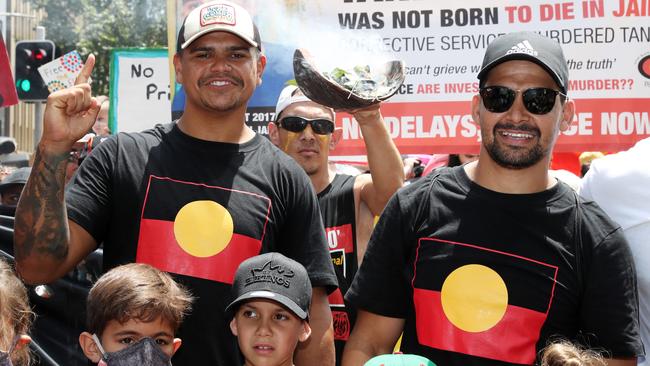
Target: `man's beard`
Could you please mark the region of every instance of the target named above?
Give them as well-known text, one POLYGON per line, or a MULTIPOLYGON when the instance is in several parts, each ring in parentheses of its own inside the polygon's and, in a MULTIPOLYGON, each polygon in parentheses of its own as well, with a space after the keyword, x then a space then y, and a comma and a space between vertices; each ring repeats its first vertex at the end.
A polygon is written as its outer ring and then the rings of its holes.
POLYGON ((493 137, 490 143, 484 138, 486 150, 494 162, 496 162, 499 166, 510 169, 524 169, 533 166, 543 159, 549 151, 541 145, 541 133, 538 128, 521 125, 516 126, 512 124, 497 124, 493 129, 493 137), (498 129, 507 129, 513 131, 519 131, 534 134, 538 140, 536 144, 531 148, 519 147, 504 147, 497 141, 498 129))

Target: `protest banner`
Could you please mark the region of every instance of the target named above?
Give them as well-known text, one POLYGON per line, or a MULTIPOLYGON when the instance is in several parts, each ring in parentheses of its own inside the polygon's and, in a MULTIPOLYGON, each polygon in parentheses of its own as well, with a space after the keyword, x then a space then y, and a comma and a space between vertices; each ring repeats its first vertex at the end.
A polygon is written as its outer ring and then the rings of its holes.
MULTIPOLYGON (((235 0, 252 13, 259 27, 268 61, 262 84, 255 93, 249 105, 248 124, 259 133, 266 133, 266 125, 272 120, 275 101, 286 80, 293 79, 292 56, 295 48, 306 48, 320 60, 325 72, 332 67, 367 63, 379 59, 399 59, 405 61, 406 81, 397 94, 382 106, 382 112, 389 130, 401 153, 468 153, 477 151, 480 132, 470 114, 470 100, 478 91, 477 76, 486 46, 499 35, 514 31, 536 31, 562 44, 570 71, 569 97, 576 101, 577 111, 571 128, 561 135, 555 149, 559 152, 594 150, 613 151, 625 149, 650 134, 650 33, 650 6, 647 0, 623 0, 615 1, 593 0, 557 1, 469 0, 450 2, 408 0, 287 0, 283 1, 235 0)), ((365 149, 358 125, 350 115, 339 112, 336 123, 343 131, 343 140, 332 153, 336 155, 365 155, 365 149)), ((187 12, 203 1, 195 0, 178 1, 177 28, 187 12)))

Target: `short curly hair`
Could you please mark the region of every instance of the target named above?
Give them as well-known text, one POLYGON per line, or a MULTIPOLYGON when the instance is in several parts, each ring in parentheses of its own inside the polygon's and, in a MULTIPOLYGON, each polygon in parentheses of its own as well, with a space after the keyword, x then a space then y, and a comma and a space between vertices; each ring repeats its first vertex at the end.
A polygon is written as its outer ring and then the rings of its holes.
POLYGON ((190 310, 193 299, 189 291, 172 279, 170 275, 146 264, 133 263, 116 267, 101 276, 90 290, 87 301, 87 331, 101 336, 108 322, 114 320, 122 324, 134 319, 144 322, 148 322, 161 318, 169 323, 177 331, 184 317, 190 310))

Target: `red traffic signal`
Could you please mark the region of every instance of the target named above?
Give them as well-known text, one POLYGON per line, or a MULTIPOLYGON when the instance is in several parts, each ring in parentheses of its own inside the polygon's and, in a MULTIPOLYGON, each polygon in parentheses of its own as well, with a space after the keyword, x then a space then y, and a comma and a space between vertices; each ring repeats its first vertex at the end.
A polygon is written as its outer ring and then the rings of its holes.
POLYGON ((35 41, 32 40, 28 41, 21 41, 17 42, 15 52, 15 79, 18 98, 23 101, 44 101, 49 94, 47 86, 44 82, 38 71, 39 67, 54 60, 54 56, 55 46, 53 42, 48 40, 41 40, 35 41))

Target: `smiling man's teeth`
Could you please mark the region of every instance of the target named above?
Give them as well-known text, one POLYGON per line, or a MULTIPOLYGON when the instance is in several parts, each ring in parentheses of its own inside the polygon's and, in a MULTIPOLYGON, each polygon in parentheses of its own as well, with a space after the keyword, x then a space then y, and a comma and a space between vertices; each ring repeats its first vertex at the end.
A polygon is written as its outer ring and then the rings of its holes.
POLYGON ((509 137, 519 139, 528 139, 533 138, 533 135, 532 134, 524 133, 517 133, 502 131, 501 134, 507 137, 509 137))
POLYGON ((214 81, 210 83, 211 85, 218 86, 224 86, 229 84, 229 82, 225 81, 214 81))

